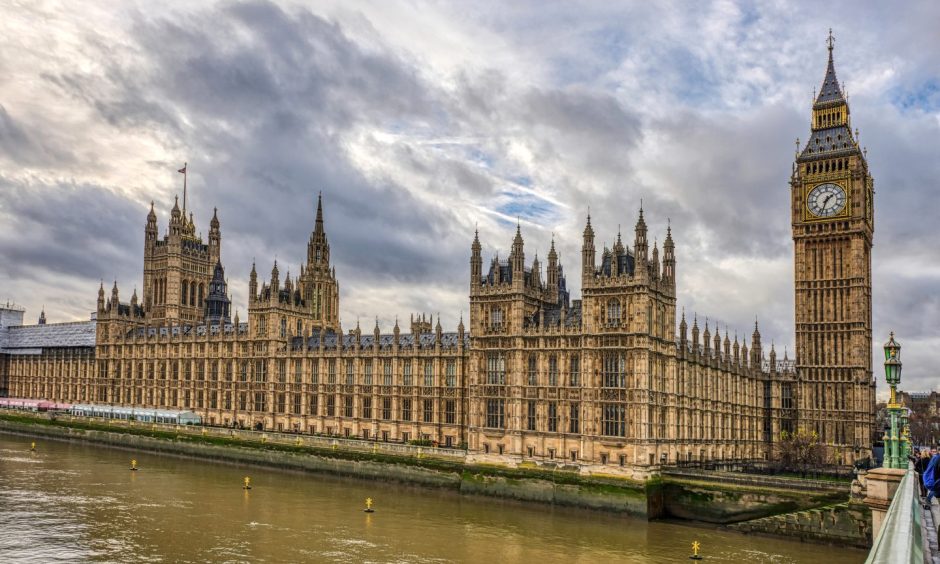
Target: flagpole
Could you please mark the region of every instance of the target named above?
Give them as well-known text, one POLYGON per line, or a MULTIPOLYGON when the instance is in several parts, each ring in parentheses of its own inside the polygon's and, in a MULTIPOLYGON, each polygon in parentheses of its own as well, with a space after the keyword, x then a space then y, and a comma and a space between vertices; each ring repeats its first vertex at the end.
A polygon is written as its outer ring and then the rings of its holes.
POLYGON ((188 163, 184 162, 184 166, 182 171, 184 175, 184 197, 183 214, 184 219, 186 215, 187 191, 187 185, 188 167, 188 163))

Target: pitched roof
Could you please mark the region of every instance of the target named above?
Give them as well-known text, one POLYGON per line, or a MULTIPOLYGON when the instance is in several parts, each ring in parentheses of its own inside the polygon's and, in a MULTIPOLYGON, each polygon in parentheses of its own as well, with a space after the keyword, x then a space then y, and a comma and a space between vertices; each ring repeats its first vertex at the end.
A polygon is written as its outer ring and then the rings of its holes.
POLYGON ((13 354, 33 349, 71 347, 94 347, 96 340, 96 320, 89 321, 8 327, 4 330, 0 330, 0 352, 13 354))

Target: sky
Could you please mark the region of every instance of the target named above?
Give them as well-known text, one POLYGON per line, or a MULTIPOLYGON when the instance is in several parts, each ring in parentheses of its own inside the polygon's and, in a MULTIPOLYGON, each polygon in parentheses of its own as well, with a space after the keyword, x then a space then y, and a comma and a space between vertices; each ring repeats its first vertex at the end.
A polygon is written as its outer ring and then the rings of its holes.
POLYGON ((676 243, 679 308, 744 339, 759 318, 764 341, 793 357, 793 263, 788 184, 797 139, 808 137, 812 96, 825 74, 827 30, 834 29, 836 65, 876 183, 876 222, 873 274, 875 376, 884 395, 881 345, 893 330, 902 348, 904 390, 935 390, 940 382, 929 366, 939 366, 940 257, 935 220, 940 214, 940 4, 930 1, 886 2, 349 2, 160 2, 0 1, 0 300, 21 304, 32 323, 43 307, 50 322, 88 319, 100 284, 118 283, 123 300, 141 286, 144 225, 153 200, 162 236, 188 162, 188 207, 204 237, 215 207, 221 222, 222 254, 235 309, 246 315, 248 275, 253 259, 263 280, 277 258, 280 272, 297 276, 314 222, 317 193, 323 194, 326 229, 340 286, 343 328, 378 323, 384 331, 416 311, 431 314, 451 331, 468 309, 470 243, 478 228, 485 258, 507 256, 518 220, 528 260, 545 257, 553 236, 575 298, 580 294, 580 248, 586 215, 590 212, 599 247, 613 244, 620 229, 629 246, 641 201, 652 239, 663 240, 668 221, 676 243))

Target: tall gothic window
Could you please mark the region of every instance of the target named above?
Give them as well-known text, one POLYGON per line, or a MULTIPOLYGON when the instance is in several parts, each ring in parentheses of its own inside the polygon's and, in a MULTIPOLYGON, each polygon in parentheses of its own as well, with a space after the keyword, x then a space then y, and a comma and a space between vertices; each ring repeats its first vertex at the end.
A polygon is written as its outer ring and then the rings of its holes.
POLYGON ((413 365, 411 360, 405 360, 403 363, 403 386, 411 386, 413 383, 412 367, 413 365))
POLYGON ((434 420, 434 400, 430 399, 425 399, 423 402, 423 421, 426 423, 432 423, 434 420))
POLYGON ((538 384, 537 362, 537 358, 535 354, 530 354, 528 357, 528 372, 527 385, 534 386, 538 384))
POLYGON ((505 358, 501 355, 497 353, 489 353, 487 356, 487 368, 486 383, 490 385, 505 385, 506 381, 505 366, 505 358))
POLYGON ((579 403, 570 403, 569 426, 569 433, 580 433, 580 418, 579 403))
POLYGON ((456 386, 456 361, 451 359, 447 361, 445 367, 446 375, 445 386, 452 388, 456 386))
POLYGON ((447 400, 445 403, 445 424, 456 424, 456 401, 452 400, 447 400))
POLYGON ((433 361, 427 359, 424 364, 424 387, 431 387, 434 385, 433 376, 433 361))
POLYGON ((558 386, 558 360, 556 355, 553 354, 549 356, 549 386, 558 386))
POLYGON ((486 402, 486 427, 491 428, 504 428, 505 424, 505 400, 501 399, 488 399, 486 402))
POLYGON ((626 437, 626 415, 624 404, 605 403, 601 405, 602 415, 602 435, 609 436, 626 437))
POLYGON ((607 304, 607 323, 613 325, 619 324, 621 320, 621 308, 620 301, 615 298, 610 300, 607 304))
POLYGON ((490 324, 495 327, 501 326, 503 323, 503 313, 502 308, 496 306, 492 306, 490 314, 490 324))
POLYGON ((602 387, 609 388, 625 388, 625 361, 623 353, 604 352, 602 358, 602 387))
POLYGON ((570 359, 569 378, 570 376, 570 386, 579 386, 580 380, 580 359, 578 355, 573 355, 570 359))

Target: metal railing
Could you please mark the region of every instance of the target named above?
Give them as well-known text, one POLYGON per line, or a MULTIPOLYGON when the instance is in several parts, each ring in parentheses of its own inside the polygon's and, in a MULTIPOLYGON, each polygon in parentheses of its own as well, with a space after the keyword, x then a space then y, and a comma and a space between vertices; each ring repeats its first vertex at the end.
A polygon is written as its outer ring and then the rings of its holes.
POLYGON ((921 564, 925 563, 923 543, 925 534, 923 510, 918 492, 917 477, 910 467, 902 479, 886 514, 884 520, 867 559, 865 564, 921 564))

